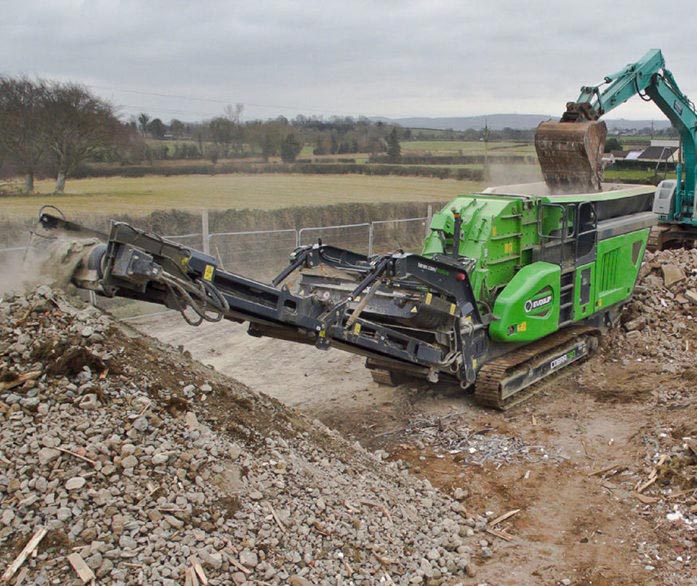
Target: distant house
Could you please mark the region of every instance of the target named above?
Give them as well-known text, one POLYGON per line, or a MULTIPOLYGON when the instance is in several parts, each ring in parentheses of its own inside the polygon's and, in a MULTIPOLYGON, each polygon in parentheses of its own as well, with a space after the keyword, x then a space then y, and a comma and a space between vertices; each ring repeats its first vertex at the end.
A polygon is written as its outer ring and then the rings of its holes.
POLYGON ((637 158, 641 161, 660 162, 677 162, 677 158, 678 146, 650 146, 643 151, 637 158))
POLYGON ((613 150, 611 152, 613 159, 617 160, 618 159, 624 159, 630 151, 620 150, 613 150))

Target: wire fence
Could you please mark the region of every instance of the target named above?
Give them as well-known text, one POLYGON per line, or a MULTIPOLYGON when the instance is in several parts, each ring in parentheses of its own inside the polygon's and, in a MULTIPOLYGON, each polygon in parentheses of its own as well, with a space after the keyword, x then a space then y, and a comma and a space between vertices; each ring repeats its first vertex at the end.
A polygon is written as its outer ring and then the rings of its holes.
POLYGON ((296 248, 298 240, 298 231, 294 229, 258 231, 216 233, 210 235, 209 242, 209 253, 217 258, 222 268, 227 271, 241 273, 253 279, 269 281, 283 269, 288 262, 290 252, 296 248))
MULTIPOLYGON (((431 211, 429 205, 429 214, 425 217, 384 220, 363 223, 290 229, 208 233, 208 223, 207 210, 202 213, 202 232, 167 236, 163 237, 193 249, 201 250, 215 257, 223 270, 238 273, 260 281, 268 282, 288 264, 290 254, 296 247, 321 242, 368 255, 382 254, 399 249, 409 252, 418 252, 430 222, 431 211)), ((0 266, 18 267, 23 263, 30 247, 24 246, 0 248, 0 266)), ((121 300, 100 300, 99 305, 112 311, 124 305, 141 307, 135 314, 151 313, 155 306, 121 300)))
POLYGON ((308 227, 298 230, 298 243, 300 246, 314 243, 320 241, 342 248, 348 249, 365 254, 370 254, 371 242, 370 244, 371 227, 371 223, 361 223, 359 224, 354 224, 318 227, 308 227))

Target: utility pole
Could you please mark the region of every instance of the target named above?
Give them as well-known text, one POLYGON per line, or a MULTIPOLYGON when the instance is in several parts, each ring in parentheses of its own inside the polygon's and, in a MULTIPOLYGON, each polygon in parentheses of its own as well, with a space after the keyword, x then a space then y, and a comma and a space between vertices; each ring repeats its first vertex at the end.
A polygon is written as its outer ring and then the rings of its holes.
POLYGON ((489 137, 488 120, 485 116, 485 125, 483 134, 484 146, 484 170, 483 174, 484 176, 484 181, 488 181, 489 174, 488 157, 488 143, 489 137))

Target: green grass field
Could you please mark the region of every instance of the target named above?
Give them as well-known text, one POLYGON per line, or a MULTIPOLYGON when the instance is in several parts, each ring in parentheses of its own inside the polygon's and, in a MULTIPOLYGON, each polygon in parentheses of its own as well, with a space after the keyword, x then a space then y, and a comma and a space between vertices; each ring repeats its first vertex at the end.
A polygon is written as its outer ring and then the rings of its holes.
MULTIPOLYGON (((400 143, 403 154, 430 153, 435 156, 458 155, 483 155, 485 151, 485 143, 482 141, 409 141, 400 143)), ((495 142, 490 142, 486 145, 489 156, 508 155, 535 155, 534 145, 531 143, 526 143, 507 141, 495 142)))
POLYGON ((160 209, 242 209, 246 208, 269 209, 308 205, 325 205, 337 203, 358 203, 448 200, 459 194, 478 190, 483 186, 479 183, 416 177, 341 175, 232 174, 215 176, 189 175, 171 177, 151 176, 140 178, 94 178, 68 181, 65 195, 53 195, 54 181, 45 180, 36 183, 37 194, 30 196, 9 196, 0 198, 0 216, 9 219, 22 219, 35 216, 40 206, 47 204, 55 205, 68 214, 85 213, 126 213, 139 216, 160 209))

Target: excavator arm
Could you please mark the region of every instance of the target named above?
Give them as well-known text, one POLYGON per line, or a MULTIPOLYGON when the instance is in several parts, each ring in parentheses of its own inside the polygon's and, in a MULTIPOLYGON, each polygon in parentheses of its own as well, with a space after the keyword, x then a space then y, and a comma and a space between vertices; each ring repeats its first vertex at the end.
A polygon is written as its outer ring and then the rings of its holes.
POLYGON ((545 180, 552 191, 580 192, 601 190, 602 166, 601 160, 606 130, 604 123, 597 121, 604 115, 636 95, 647 101, 653 101, 668 118, 680 134, 685 164, 685 181, 682 183, 682 169, 678 170, 680 205, 691 205, 695 193, 697 133, 697 114, 694 104, 682 93, 671 72, 665 68, 665 60, 660 50, 652 49, 638 61, 605 78, 603 84, 595 86, 583 86, 578 101, 567 103, 566 109, 559 122, 543 122, 538 127, 535 138, 536 148, 545 180))

